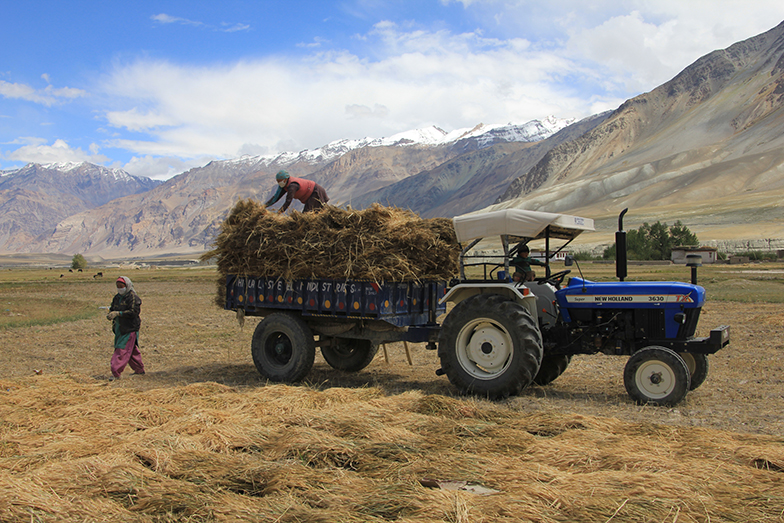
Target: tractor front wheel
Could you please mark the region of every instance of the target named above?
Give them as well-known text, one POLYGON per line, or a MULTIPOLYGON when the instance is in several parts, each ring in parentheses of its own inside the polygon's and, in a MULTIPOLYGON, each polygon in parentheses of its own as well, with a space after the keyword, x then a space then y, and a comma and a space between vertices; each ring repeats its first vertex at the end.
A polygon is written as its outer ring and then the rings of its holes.
POLYGON ((439 341, 438 353, 443 371, 461 393, 471 393, 494 399, 517 394, 532 382, 538 371, 543 356, 542 339, 536 321, 525 307, 501 295, 481 294, 469 298, 455 306, 445 319, 439 341))
POLYGON ((674 406, 684 399, 690 387, 690 373, 687 365, 681 357, 674 351, 665 347, 651 346, 642 349, 636 352, 629 358, 624 371, 624 381, 627 392, 638 404, 650 403, 665 406, 674 406))
POLYGON ((690 382, 690 390, 694 390, 700 386, 704 382, 707 377, 708 371, 708 362, 707 355, 695 353, 678 353, 686 364, 689 370, 691 379, 690 382))

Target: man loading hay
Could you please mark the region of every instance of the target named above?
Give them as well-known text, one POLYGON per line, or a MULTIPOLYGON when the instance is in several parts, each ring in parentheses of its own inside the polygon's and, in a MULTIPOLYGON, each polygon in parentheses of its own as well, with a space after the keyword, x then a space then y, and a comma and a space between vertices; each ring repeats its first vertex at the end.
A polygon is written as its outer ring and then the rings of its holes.
POLYGON ((279 186, 275 194, 272 198, 265 203, 265 208, 273 205, 286 195, 286 199, 278 212, 283 213, 290 205, 295 197, 304 204, 303 212, 314 211, 323 207, 329 200, 325 189, 314 181, 300 178, 292 178, 286 170, 281 170, 276 175, 276 181, 279 186))

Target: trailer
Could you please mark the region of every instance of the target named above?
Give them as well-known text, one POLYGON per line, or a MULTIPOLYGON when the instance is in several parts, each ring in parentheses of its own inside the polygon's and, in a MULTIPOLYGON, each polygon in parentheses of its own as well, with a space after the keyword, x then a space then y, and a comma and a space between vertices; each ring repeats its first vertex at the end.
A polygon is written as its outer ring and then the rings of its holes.
POLYGON ((447 281, 399 282, 381 282, 346 280, 285 280, 278 278, 229 275, 226 281, 226 309, 240 311, 242 315, 263 316, 254 333, 252 343, 253 360, 260 374, 273 381, 294 382, 303 379, 311 369, 317 346, 328 364, 337 369, 358 372, 371 362, 381 344, 402 341, 429 344, 434 350, 440 328, 436 321, 437 317, 446 312, 446 303, 440 300, 446 294, 447 281))

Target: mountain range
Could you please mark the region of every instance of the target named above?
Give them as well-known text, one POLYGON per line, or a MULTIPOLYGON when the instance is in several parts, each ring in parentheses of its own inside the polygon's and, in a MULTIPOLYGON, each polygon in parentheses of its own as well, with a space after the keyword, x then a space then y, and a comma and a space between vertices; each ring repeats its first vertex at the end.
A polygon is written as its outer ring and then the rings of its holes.
POLYGON ((449 216, 491 209, 514 207, 585 215, 596 219, 598 232, 585 238, 596 243, 611 241, 619 211, 628 207, 627 228, 646 221, 682 221, 704 241, 783 241, 784 235, 784 146, 784 22, 771 30, 700 58, 667 83, 623 103, 618 109, 578 121, 549 118, 520 125, 483 125, 448 133, 436 127, 406 132, 385 139, 339 140, 316 150, 217 161, 190 170, 161 183, 90 164, 35 165, 0 173, 0 253, 81 253, 109 259, 207 251, 226 213, 239 198, 267 199, 275 189, 273 174, 283 167, 294 176, 309 177, 327 188, 331 204, 362 208, 374 202, 410 208, 424 217, 449 216))

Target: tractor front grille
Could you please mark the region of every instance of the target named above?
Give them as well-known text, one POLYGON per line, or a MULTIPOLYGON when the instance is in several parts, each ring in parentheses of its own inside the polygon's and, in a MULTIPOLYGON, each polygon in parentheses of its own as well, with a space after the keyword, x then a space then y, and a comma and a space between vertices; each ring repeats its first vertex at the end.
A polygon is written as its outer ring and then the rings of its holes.
POLYGON ((662 339, 666 337, 665 332, 665 315, 663 310, 641 309, 635 309, 635 334, 637 338, 662 339))
POLYGON ((686 317, 686 321, 680 328, 677 335, 678 339, 687 339, 694 336, 696 333, 697 326, 700 316, 701 308, 694 308, 685 310, 686 317))

